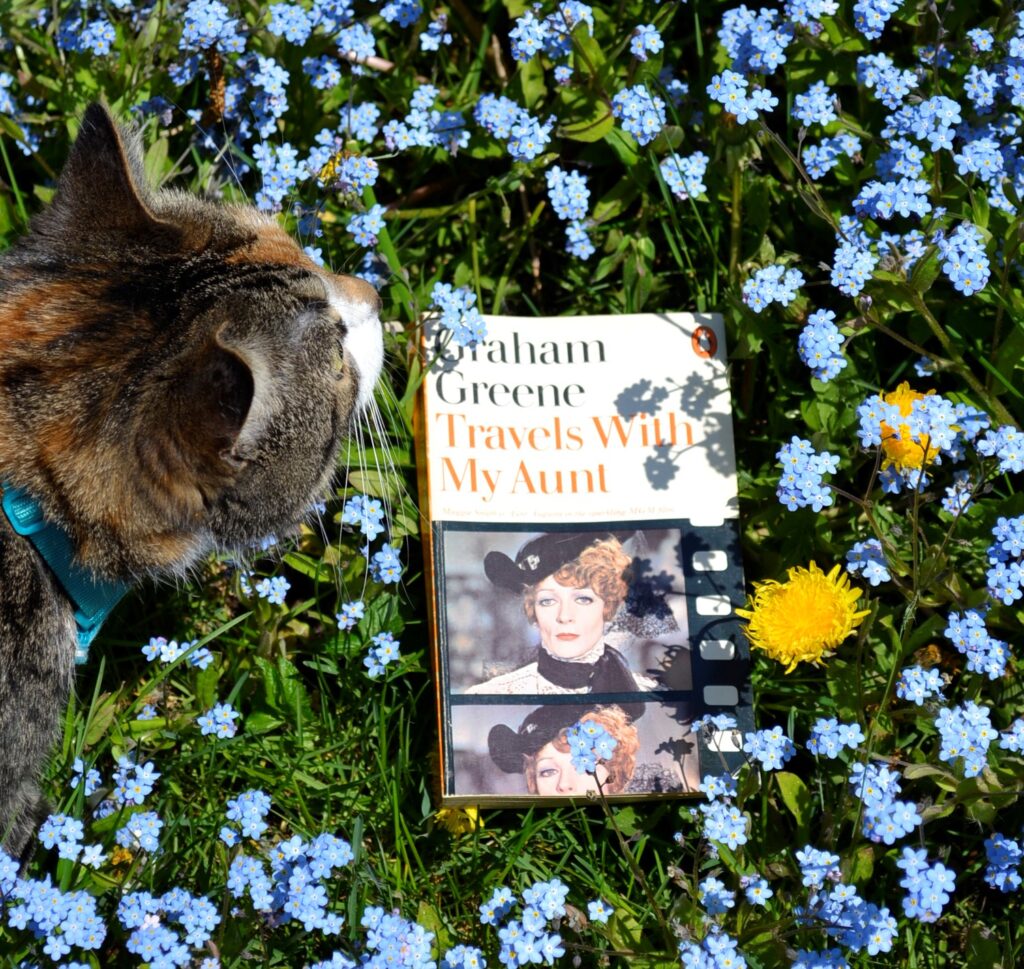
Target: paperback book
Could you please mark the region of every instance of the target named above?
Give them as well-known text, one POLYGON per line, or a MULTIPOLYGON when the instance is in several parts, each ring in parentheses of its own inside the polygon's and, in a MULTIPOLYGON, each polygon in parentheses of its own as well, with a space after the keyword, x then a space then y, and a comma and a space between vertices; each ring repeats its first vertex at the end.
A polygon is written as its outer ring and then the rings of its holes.
POLYGON ((487 317, 487 339, 472 350, 428 336, 429 363, 420 398, 418 441, 431 631, 437 680, 442 801, 447 805, 553 804, 601 793, 612 800, 696 796, 702 776, 738 765, 743 733, 752 727, 748 650, 734 611, 745 601, 738 542, 735 460, 722 319, 717 314, 675 314, 542 318, 487 317), (570 728, 577 724, 613 741, 594 771, 579 771, 573 762, 570 728))

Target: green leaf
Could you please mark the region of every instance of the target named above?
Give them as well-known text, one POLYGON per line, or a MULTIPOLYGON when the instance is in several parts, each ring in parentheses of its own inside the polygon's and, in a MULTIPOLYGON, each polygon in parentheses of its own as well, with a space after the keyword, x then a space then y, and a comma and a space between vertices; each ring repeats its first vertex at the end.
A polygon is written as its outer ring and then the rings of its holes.
POLYGON ((928 292, 934 283, 940 272, 940 262, 938 250, 936 248, 915 264, 910 277, 910 284, 918 292, 922 294, 928 292))
POLYGON ((159 137, 150 147, 145 154, 144 167, 148 183, 158 185, 162 183, 168 166, 169 143, 167 137, 159 137))
POLYGON ((998 938, 988 926, 975 924, 970 928, 965 949, 966 958, 965 969, 1001 969, 1005 965, 1002 960, 998 938))
POLYGON ((605 137, 614 126, 614 117, 607 102, 592 92, 585 90, 563 88, 558 99, 562 109, 561 114, 563 119, 558 131, 561 135, 572 140, 588 143, 598 141, 605 137))
POLYGON ((874 870, 874 851, 870 845, 861 845, 849 861, 846 879, 849 883, 856 885, 862 885, 870 881, 874 870))
POLYGON ((807 829, 810 823, 812 810, 812 800, 806 784, 795 774, 783 771, 775 773, 775 778, 783 801, 801 829, 807 829))

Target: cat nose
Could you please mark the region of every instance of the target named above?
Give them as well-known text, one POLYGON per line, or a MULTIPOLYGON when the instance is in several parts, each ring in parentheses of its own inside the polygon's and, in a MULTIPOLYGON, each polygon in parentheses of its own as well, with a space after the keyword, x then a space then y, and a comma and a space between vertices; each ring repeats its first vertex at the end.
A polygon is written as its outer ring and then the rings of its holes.
POLYGON ((380 297, 377 291, 371 284, 360 278, 353 276, 335 276, 332 282, 336 289, 340 290, 343 297, 354 303, 368 304, 372 309, 374 315, 379 315, 382 305, 380 297))
POLYGON ((353 366, 358 375, 357 409, 361 409, 372 399, 373 391, 383 363, 383 345, 382 330, 379 318, 381 300, 374 287, 363 280, 350 276, 332 276, 327 281, 329 301, 339 316, 344 329, 344 351, 346 360, 353 366))

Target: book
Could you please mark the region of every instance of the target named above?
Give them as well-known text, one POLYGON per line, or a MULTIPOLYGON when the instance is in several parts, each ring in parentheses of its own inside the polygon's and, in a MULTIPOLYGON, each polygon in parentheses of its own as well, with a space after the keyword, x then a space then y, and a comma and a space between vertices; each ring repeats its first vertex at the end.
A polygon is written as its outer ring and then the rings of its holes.
POLYGON ((486 317, 487 338, 473 349, 456 346, 441 330, 427 331, 428 364, 419 399, 417 434, 430 626, 437 680, 441 800, 446 806, 556 804, 601 792, 610 800, 695 796, 703 776, 739 766, 743 733, 752 728, 748 649, 734 611, 745 602, 739 551, 735 462, 723 322, 718 314, 668 313, 546 318, 486 317), (615 741, 592 773, 573 766, 568 730, 576 724, 615 741))

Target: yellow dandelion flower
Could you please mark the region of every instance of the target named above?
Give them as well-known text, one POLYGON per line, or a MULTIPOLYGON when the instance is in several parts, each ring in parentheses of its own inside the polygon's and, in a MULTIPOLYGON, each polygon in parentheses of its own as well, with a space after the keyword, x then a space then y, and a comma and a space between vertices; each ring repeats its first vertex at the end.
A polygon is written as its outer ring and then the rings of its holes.
MULTIPOLYGON (((881 428, 883 459, 882 466, 883 470, 893 465, 900 474, 910 470, 919 470, 925 465, 931 463, 939 452, 939 448, 932 446, 926 441, 916 441, 912 439, 910 427, 903 422, 895 429, 882 420, 881 428)), ((911 389, 908 382, 904 381, 893 391, 881 395, 884 402, 898 407, 901 415, 908 416, 912 413, 914 403, 932 394, 933 392, 922 393, 911 389)))
POLYGON ((484 825, 477 808, 472 806, 461 808, 444 808, 436 812, 435 819, 449 832, 456 835, 466 833, 484 825))
POLYGON ((861 589, 851 588, 849 576, 837 564, 826 576, 812 560, 808 568, 796 567, 788 570, 788 582, 770 580, 756 583, 746 609, 737 610, 737 614, 748 621, 746 635, 752 647, 763 650, 772 658, 786 665, 786 673, 791 672, 799 662, 820 663, 824 654, 832 651, 855 630, 870 610, 857 612, 854 604, 861 595, 861 589))

